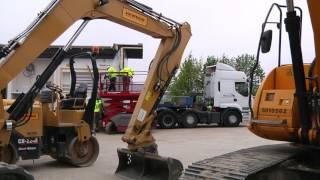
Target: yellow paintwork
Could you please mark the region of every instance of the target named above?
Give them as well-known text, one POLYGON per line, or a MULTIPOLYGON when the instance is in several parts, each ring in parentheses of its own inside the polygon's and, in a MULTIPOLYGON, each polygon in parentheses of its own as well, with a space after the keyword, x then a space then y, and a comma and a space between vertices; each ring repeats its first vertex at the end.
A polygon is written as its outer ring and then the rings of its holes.
MULTIPOLYGON (((177 33, 175 27, 145 13, 131 6, 127 1, 119 0, 108 0, 106 4, 99 6, 99 0, 60 0, 57 4, 42 21, 38 23, 35 29, 27 36, 24 39, 16 49, 1 62, 0 67, 0 89, 5 88, 9 82, 29 64, 33 62, 50 44, 75 22, 80 19, 102 19, 109 20, 146 34, 161 40, 159 47, 152 64, 143 91, 140 96, 128 128, 123 138, 123 140, 129 144, 130 149, 134 149, 155 143, 150 131, 153 119, 153 115, 151 111, 160 93, 155 87, 160 78, 165 81, 169 79, 170 75, 179 65, 185 48, 191 36, 191 26, 187 23, 181 23, 180 28, 181 32, 177 33), (177 39, 179 33, 181 40, 175 51, 171 52, 174 45, 177 39), (165 66, 160 66, 162 60, 168 61, 165 66), (161 77, 158 77, 158 71, 161 71, 161 77), (133 142, 129 139, 139 139, 133 142), (172 53, 167 57, 168 52, 172 53)), ((78 122, 82 112, 76 111, 71 112, 65 111, 60 111, 58 106, 57 112, 52 112, 47 105, 43 105, 42 110, 44 126, 52 126, 59 127, 62 125, 69 125, 73 124, 77 128, 79 124, 78 122)), ((82 139, 89 134, 88 125, 82 125, 81 131, 79 139, 82 139)), ((6 118, 1 118, 0 125, 4 122, 6 118)), ((3 127, 0 131, 0 136, 2 131, 6 131, 3 127)), ((0 109, 5 108, 0 103, 0 109)), ((0 119, 3 114, 0 110, 0 119)), ((163 80, 160 85, 164 86, 163 80)))

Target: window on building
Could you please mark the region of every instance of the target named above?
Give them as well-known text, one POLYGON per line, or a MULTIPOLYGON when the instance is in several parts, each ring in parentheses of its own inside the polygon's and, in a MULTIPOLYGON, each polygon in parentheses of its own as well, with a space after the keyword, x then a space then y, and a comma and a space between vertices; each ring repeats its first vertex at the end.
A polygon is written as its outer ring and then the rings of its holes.
POLYGON ((235 88, 237 92, 243 96, 247 97, 249 94, 248 87, 248 83, 246 82, 235 82, 235 88))

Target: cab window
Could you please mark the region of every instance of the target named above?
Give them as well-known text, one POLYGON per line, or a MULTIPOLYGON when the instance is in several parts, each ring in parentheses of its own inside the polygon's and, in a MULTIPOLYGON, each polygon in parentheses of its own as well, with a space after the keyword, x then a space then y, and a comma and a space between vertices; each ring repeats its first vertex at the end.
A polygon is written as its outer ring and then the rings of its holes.
POLYGON ((247 97, 249 95, 248 88, 248 83, 246 82, 235 82, 235 88, 237 92, 243 96, 247 97))

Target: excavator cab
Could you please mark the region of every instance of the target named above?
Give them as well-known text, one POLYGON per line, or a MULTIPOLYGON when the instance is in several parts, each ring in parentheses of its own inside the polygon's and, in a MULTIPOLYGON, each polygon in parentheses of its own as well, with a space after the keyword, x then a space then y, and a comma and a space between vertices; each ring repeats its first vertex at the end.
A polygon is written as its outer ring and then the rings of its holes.
MULTIPOLYGON (((298 138, 297 136, 299 127, 299 123, 297 110, 298 104, 298 99, 295 92, 296 87, 294 73, 295 69, 294 65, 282 65, 281 61, 282 49, 282 44, 283 24, 288 22, 288 20, 283 21, 283 9, 289 8, 286 6, 274 3, 269 10, 265 20, 262 26, 262 30, 259 43, 259 48, 257 54, 257 61, 256 66, 259 61, 260 55, 260 51, 263 53, 267 53, 270 51, 272 42, 273 34, 278 34, 278 66, 271 71, 261 84, 257 92, 254 105, 252 110, 252 119, 250 123, 249 130, 259 136, 275 140, 290 141, 294 141, 298 138), (277 21, 271 18, 273 13, 279 14, 279 17, 277 21), (273 33, 272 29, 277 29, 279 33, 273 33)), ((310 66, 306 64, 302 66, 302 72, 299 76, 303 77, 303 82, 301 86, 308 83, 308 79, 304 79, 306 76, 310 66)), ((298 7, 293 8, 298 12, 300 19, 299 20, 300 26, 298 30, 301 32, 302 16, 302 9, 298 7)), ((251 88, 253 83, 253 73, 256 67, 255 65, 251 74, 251 88)), ((299 33, 299 40, 301 37, 301 33, 299 33)), ((251 108, 251 98, 249 98, 251 108)))

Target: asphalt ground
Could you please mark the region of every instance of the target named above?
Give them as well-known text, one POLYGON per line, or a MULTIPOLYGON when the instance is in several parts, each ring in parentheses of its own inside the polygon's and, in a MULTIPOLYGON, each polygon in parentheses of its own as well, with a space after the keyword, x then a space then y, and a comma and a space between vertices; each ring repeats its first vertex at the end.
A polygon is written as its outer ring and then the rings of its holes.
MULTIPOLYGON (((157 141, 160 155, 168 157, 172 157, 180 160, 185 167, 193 162, 245 148, 263 145, 280 143, 280 142, 263 139, 258 137, 253 134, 244 126, 233 128, 225 128, 213 126, 205 126, 192 129, 177 129, 163 130, 159 129, 153 130, 153 134, 157 141)), ((121 141, 121 134, 113 135, 98 133, 97 136, 100 146, 100 153, 97 161, 92 166, 83 168, 77 168, 67 165, 58 162, 48 156, 44 156, 40 159, 32 161, 33 160, 20 161, 17 163, 32 173, 37 180, 117 180, 121 179, 114 174, 118 164, 116 148, 125 148, 126 144, 121 141)))

